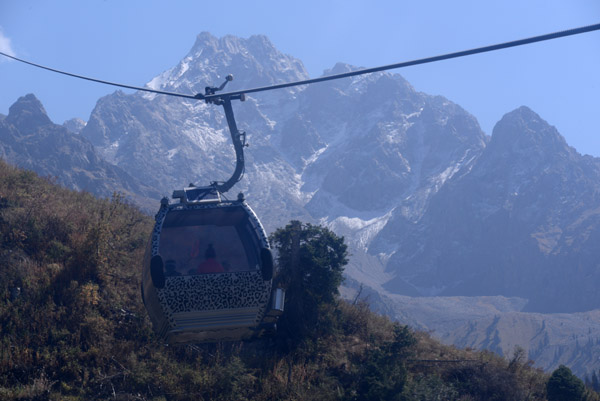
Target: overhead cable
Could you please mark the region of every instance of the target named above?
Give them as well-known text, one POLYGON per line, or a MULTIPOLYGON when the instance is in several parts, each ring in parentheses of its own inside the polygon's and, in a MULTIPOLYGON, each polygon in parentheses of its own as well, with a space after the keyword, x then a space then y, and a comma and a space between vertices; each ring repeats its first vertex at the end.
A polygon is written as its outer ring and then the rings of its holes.
POLYGON ((267 86, 208 95, 199 94, 193 95, 158 90, 145 87, 140 87, 102 80, 55 69, 38 64, 1 52, 4 56, 29 65, 72 77, 124 88, 184 98, 208 100, 233 96, 304 85, 366 74, 424 64, 504 49, 581 34, 600 30, 600 24, 596 24, 565 30, 518 40, 512 41, 446 54, 372 68, 361 69, 349 72, 310 79, 267 86))
POLYGON ((130 89, 167 95, 193 99, 198 99, 193 95, 183 94, 179 93, 157 90, 145 87, 141 87, 118 83, 85 76, 64 71, 31 62, 5 53, 0 51, 0 54, 4 56, 23 63, 39 68, 76 78, 90 81, 113 86, 130 89))

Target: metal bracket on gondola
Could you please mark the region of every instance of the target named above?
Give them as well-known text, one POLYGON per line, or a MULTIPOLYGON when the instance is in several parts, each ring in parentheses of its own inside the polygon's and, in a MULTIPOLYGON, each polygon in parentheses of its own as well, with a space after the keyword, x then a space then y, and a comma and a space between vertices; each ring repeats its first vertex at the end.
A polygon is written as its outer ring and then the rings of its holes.
POLYGON ((179 199, 182 204, 216 203, 221 202, 221 195, 215 185, 204 187, 199 187, 193 186, 187 187, 182 190, 174 190, 172 197, 175 199, 179 199))
POLYGON ((223 97, 218 97, 206 99, 205 97, 213 95, 222 90, 223 90, 227 83, 233 80, 233 74, 228 74, 225 80, 219 87, 215 87, 209 86, 205 87, 205 93, 203 94, 199 93, 194 96, 198 99, 204 99, 206 103, 210 103, 218 105, 223 105, 225 101, 230 100, 236 100, 245 101, 246 99, 245 94, 230 95, 223 97))

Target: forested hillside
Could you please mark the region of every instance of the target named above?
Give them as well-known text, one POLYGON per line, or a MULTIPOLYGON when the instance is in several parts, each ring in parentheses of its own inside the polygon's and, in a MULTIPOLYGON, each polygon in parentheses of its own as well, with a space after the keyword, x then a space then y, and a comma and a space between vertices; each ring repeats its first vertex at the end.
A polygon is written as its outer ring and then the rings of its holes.
MULTIPOLYGON (((370 312, 366 299, 344 302, 326 281, 299 287, 296 281, 284 281, 291 297, 277 336, 256 341, 170 347, 161 343, 153 334, 139 295, 140 262, 153 220, 115 194, 111 200, 99 200, 89 194, 67 190, 28 171, 16 169, 0 161, 0 400, 92 400, 96 399, 141 400, 545 400, 562 391, 584 399, 581 383, 565 368, 549 381, 549 376, 531 367, 520 349, 507 361, 492 353, 458 349, 439 344, 424 333, 417 332, 370 312), (312 285, 320 285, 322 292, 314 292, 312 285), (573 381, 578 385, 564 387, 573 381)), ((321 258, 310 257, 318 246, 313 240, 327 235, 339 249, 337 265, 343 266, 345 249, 343 240, 325 228, 295 223, 278 230, 272 237, 282 263, 286 260, 285 235, 295 229, 306 235, 301 261, 281 267, 300 277, 309 269, 320 269, 321 258)), ((341 269, 333 270, 326 280, 341 280, 341 269)), ((587 390, 587 399, 598 399, 596 394, 587 390)))

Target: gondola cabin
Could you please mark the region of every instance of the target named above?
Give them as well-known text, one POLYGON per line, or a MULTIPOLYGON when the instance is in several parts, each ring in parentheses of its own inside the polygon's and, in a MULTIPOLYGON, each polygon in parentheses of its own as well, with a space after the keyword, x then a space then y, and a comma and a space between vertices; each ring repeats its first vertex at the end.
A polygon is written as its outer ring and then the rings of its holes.
POLYGON ((168 343, 193 343, 247 339, 259 337, 274 330, 277 319, 283 311, 283 290, 273 288, 273 259, 265 232, 259 220, 240 194, 237 200, 224 200, 214 187, 190 187, 173 192, 173 198, 180 201, 171 204, 166 197, 161 202, 161 206, 156 216, 155 226, 145 254, 142 281, 142 297, 155 331, 168 343))

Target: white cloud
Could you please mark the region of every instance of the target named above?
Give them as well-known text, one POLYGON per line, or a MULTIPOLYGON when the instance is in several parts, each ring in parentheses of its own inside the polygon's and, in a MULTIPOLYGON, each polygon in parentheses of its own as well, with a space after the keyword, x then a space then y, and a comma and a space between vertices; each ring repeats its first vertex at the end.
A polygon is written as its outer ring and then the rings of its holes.
POLYGON ((1 27, 0 28, 0 51, 7 54, 14 56, 15 56, 15 52, 12 50, 11 45, 11 40, 7 37, 4 34, 1 27))

